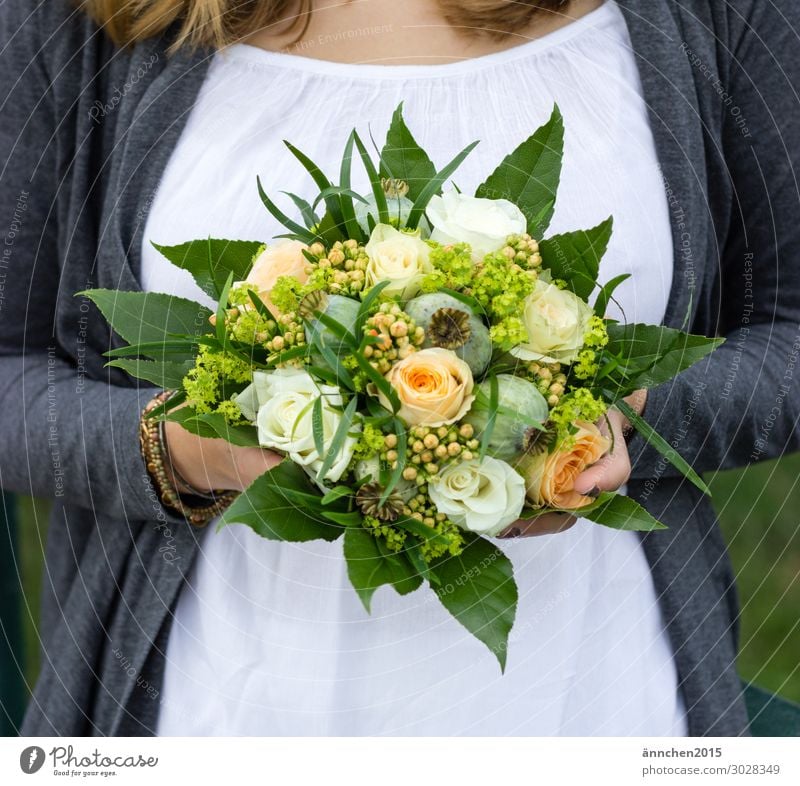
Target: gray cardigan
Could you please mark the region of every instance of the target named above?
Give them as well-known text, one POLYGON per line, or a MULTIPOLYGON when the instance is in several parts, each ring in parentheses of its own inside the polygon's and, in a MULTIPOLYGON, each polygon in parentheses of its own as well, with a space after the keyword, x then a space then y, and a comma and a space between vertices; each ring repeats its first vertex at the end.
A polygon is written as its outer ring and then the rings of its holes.
MULTIPOLYGON (((64 0, 5 0, 0 7, 2 177, 0 223, 5 234, 0 267, 0 485, 14 491, 53 499, 41 620, 42 668, 22 730, 29 735, 132 735, 153 733, 159 706, 165 644, 175 603, 196 552, 196 531, 157 503, 139 454, 137 435, 138 412, 154 392, 103 366, 102 353, 117 342, 96 310, 72 294, 89 286, 137 289, 143 224, 159 177, 184 124, 208 65, 208 52, 166 54, 167 36, 121 51, 64 0)), ((800 348, 800 228, 796 171, 800 149, 798 45, 800 9, 789 0, 620 0, 633 40, 669 199, 675 250, 674 284, 664 322, 729 337, 725 347, 675 380, 651 392, 645 415, 699 471, 738 466, 800 448, 797 355, 800 348)), ((630 444, 634 467, 629 489, 670 528, 642 538, 674 652, 692 735, 747 735, 747 719, 735 667, 738 611, 732 572, 711 505, 637 437, 630 444)))

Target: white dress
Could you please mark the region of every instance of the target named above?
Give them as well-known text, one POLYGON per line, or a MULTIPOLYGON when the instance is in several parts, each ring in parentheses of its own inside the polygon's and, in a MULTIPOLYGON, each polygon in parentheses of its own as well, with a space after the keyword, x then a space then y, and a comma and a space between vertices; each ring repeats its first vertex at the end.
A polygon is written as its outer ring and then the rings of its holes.
MULTIPOLYGON (((387 586, 376 592, 370 617, 348 583, 341 543, 280 543, 263 540, 243 526, 206 530, 197 562, 180 597, 169 640, 158 733, 164 735, 686 735, 686 722, 672 656, 647 563, 636 535, 582 522, 556 536, 498 541, 513 562, 521 596, 504 675, 493 655, 450 616, 426 587, 402 598, 387 586)), ((634 275, 617 291, 628 321, 661 321, 671 283, 673 254, 667 203, 627 31, 619 9, 610 2, 569 26, 506 51, 453 64, 389 66, 336 64, 237 44, 215 58, 155 196, 146 225, 142 275, 144 288, 203 299, 190 277, 154 252, 149 241, 170 244, 207 236, 267 240, 281 231, 260 203, 254 180, 258 173, 272 195, 284 189, 311 198, 316 190, 281 141, 287 138, 334 175, 350 128, 381 141, 394 108, 402 101, 409 128, 440 167, 475 138, 482 141, 453 178, 462 191, 470 193, 514 147, 547 119, 557 101, 566 124, 564 168, 550 233, 592 227, 613 213, 614 231, 600 276, 605 281, 625 271, 634 275)))

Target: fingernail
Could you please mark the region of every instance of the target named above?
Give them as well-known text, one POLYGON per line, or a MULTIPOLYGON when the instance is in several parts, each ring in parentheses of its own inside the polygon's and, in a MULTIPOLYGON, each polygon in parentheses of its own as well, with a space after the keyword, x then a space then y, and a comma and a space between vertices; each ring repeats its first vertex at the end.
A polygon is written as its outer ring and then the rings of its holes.
POLYGON ((503 539, 512 538, 518 537, 521 533, 521 529, 517 527, 512 527, 499 535, 499 537, 503 539))
POLYGON ((597 498, 600 494, 601 490, 598 486, 594 486, 585 494, 593 498, 597 498))

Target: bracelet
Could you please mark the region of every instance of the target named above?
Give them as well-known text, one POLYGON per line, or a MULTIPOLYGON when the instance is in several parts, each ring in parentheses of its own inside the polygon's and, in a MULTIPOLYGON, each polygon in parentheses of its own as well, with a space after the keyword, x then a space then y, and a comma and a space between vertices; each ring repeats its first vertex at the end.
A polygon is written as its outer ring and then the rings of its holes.
POLYGON ((169 462, 161 422, 151 416, 153 410, 167 401, 172 395, 172 391, 163 391, 154 397, 143 410, 140 421, 140 446, 145 466, 154 484, 161 503, 183 515, 190 524, 201 527, 225 510, 237 496, 238 492, 228 490, 218 491, 196 495, 202 501, 214 500, 209 505, 193 505, 186 502, 177 489, 176 480, 183 481, 169 462))

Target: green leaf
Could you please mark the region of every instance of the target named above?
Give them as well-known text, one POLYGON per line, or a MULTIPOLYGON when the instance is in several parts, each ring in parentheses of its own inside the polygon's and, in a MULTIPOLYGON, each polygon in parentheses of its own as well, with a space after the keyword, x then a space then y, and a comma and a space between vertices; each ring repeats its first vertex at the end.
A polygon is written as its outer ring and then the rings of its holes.
POLYGON ((682 456, 645 420, 624 400, 620 399, 614 404, 630 422, 633 427, 641 434, 647 443, 651 445, 671 464, 678 470, 703 493, 710 496, 710 489, 682 456))
POLYGON ((493 199, 507 199, 516 204, 527 218, 528 232, 537 239, 541 239, 549 224, 553 214, 562 165, 564 128, 562 116, 556 104, 549 120, 507 156, 489 177, 476 191, 476 196, 493 199))
POLYGON ((617 397, 624 396, 636 389, 652 387, 671 380, 681 372, 705 357, 724 342, 725 338, 709 338, 705 336, 690 334, 668 327, 635 323, 629 324, 607 323, 609 342, 605 349, 611 356, 618 356, 625 367, 626 376, 624 382, 613 394, 617 397))
POLYGON ((613 300, 613 294, 617 287, 626 280, 632 276, 626 273, 615 277, 602 286, 595 302, 594 309, 595 314, 601 318, 605 317, 609 302, 613 300))
POLYGON ((348 138, 343 155, 340 171, 340 183, 346 194, 340 198, 341 210, 346 232, 349 238, 355 239, 361 242, 366 239, 364 232, 356 219, 353 199, 346 196, 351 186, 351 172, 353 153, 353 147, 355 139, 355 130, 353 130, 348 138))
POLYGON ((173 246, 164 246, 152 242, 153 247, 157 250, 173 264, 189 272, 203 291, 215 300, 219 298, 222 288, 229 274, 237 281, 245 279, 250 270, 254 256, 264 244, 260 241, 231 240, 206 238, 199 240, 194 240, 173 246))
POLYGON ((209 330, 210 310, 194 301, 162 293, 97 289, 77 293, 92 300, 115 331, 130 344, 166 341, 176 336, 197 336, 209 330))
POLYGON ((355 352, 353 356, 361 369, 376 387, 389 401, 392 407, 392 410, 395 414, 400 408, 400 401, 395 390, 384 376, 380 374, 362 354, 361 352, 355 352))
POLYGON ((411 533, 424 541, 445 545, 449 545, 449 540, 443 535, 437 532, 432 528, 417 520, 409 517, 402 516, 394 521, 392 525, 411 533))
POLYGON ((510 560, 487 540, 476 537, 470 540, 459 556, 449 556, 436 561, 433 568, 442 583, 434 589, 441 603, 466 629, 487 646, 500 662, 501 670, 505 669, 509 634, 514 622, 518 597, 518 592, 510 560))
MULTIPOLYGON (((321 192, 325 193, 334 185, 317 165, 306 155, 288 141, 284 140, 285 145, 304 167, 311 176, 321 192)), ((344 233, 344 221, 342 213, 340 200, 338 194, 328 193, 324 198, 327 210, 333 221, 340 233, 344 233)))
POLYGON ((416 570, 402 553, 389 552, 380 542, 362 526, 347 527, 344 538, 344 555, 347 562, 348 575, 353 586, 365 608, 369 613, 373 594, 378 587, 391 584, 401 596, 418 588, 423 581, 416 570))
POLYGON ((440 193, 443 184, 457 169, 479 142, 475 141, 466 147, 458 154, 439 172, 423 186, 414 202, 406 222, 406 227, 413 230, 417 228, 432 197, 440 193))
POLYGON ((422 554, 420 543, 406 544, 403 552, 417 572, 421 576, 428 581, 433 586, 438 586, 442 583, 438 577, 429 567, 422 554))
POLYGON ((386 195, 379 174, 366 149, 358 134, 354 130, 353 138, 368 176, 378 212, 379 223, 388 224, 390 219, 386 195))
POLYGON ((320 220, 314 210, 314 207, 306 200, 291 192, 282 191, 282 193, 290 198, 298 209, 305 224, 309 227, 316 225, 320 220))
POLYGON ((333 350, 325 344, 321 333, 315 332, 312 338, 312 344, 335 375, 337 387, 338 386, 350 391, 355 391, 355 384, 352 377, 333 350))
POLYGON ((173 410, 166 415, 165 419, 179 423, 189 432, 205 438, 221 438, 234 445, 245 447, 259 447, 257 429, 251 425, 230 425, 222 415, 214 413, 197 414, 192 407, 182 407, 173 410))
POLYGON ((350 487, 342 485, 334 487, 323 496, 321 500, 322 505, 327 505, 337 501, 345 497, 349 497, 353 495, 353 491, 350 487))
POLYGON ((189 337, 181 339, 170 339, 166 341, 147 342, 127 345, 109 350, 103 354, 109 358, 125 358, 143 356, 156 360, 178 362, 192 360, 197 356, 197 348, 200 343, 212 343, 217 346, 216 338, 208 336, 213 342, 199 341, 199 337, 189 337))
POLYGON ((357 398, 353 397, 345 409, 342 417, 334 434, 327 452, 323 451, 319 453, 322 457, 324 454, 324 460, 317 474, 318 479, 323 480, 341 451, 357 413, 357 398))
POLYGON ((551 271, 554 278, 565 280, 569 289, 586 301, 596 285, 600 262, 605 252, 612 233, 613 219, 610 217, 598 225, 588 230, 582 230, 553 236, 542 240, 539 244, 543 267, 551 271))
POLYGON ((232 504, 223 515, 218 529, 233 524, 244 524, 266 539, 295 542, 318 540, 334 541, 342 534, 343 528, 327 520, 324 516, 320 493, 312 488, 308 478, 303 469, 290 461, 284 461, 255 480, 232 504))
POLYGON ((223 349, 227 348, 228 341, 226 329, 226 310, 228 303, 228 295, 233 282, 232 274, 229 274, 224 284, 217 306, 215 327, 217 339, 223 349))
POLYGON ((146 380, 164 389, 176 389, 182 387, 183 379, 195 363, 191 360, 182 361, 154 360, 146 360, 137 358, 119 359, 110 361, 105 365, 122 369, 135 378, 146 380))
POLYGON ((381 175, 406 182, 409 188, 407 197, 413 201, 419 196, 425 185, 435 177, 436 171, 434 164, 423 149, 419 146, 406 125, 402 115, 402 102, 394 112, 380 156, 381 175))
POLYGON ((257 186, 260 199, 269 212, 281 225, 290 230, 294 237, 302 240, 308 244, 313 243, 316 239, 314 232, 291 219, 284 213, 280 209, 268 196, 263 188, 259 177, 257 177, 257 186))
POLYGON ((499 385, 497 376, 493 375, 489 378, 490 388, 490 392, 488 406, 488 417, 485 427, 481 436, 479 457, 480 463, 484 460, 490 443, 498 412, 499 402, 499 385))
POLYGON ((650 531, 662 530, 667 528, 655 519, 647 510, 634 500, 624 495, 604 491, 592 505, 573 511, 562 511, 582 517, 607 527, 619 530, 650 531))

